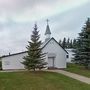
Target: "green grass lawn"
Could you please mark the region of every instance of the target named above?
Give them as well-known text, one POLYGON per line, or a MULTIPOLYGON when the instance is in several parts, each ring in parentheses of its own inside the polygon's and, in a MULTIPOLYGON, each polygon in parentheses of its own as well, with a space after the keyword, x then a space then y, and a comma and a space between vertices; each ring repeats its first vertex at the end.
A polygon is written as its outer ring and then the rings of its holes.
POLYGON ((68 77, 57 73, 49 72, 45 72, 39 71, 41 72, 1 72, 0 75, 0 90, 90 90, 90 85, 86 84, 81 82, 68 77))
POLYGON ((85 76, 90 78, 90 70, 87 70, 83 67, 85 66, 81 66, 76 64, 68 64, 66 69, 64 70, 71 72, 81 75, 85 76))

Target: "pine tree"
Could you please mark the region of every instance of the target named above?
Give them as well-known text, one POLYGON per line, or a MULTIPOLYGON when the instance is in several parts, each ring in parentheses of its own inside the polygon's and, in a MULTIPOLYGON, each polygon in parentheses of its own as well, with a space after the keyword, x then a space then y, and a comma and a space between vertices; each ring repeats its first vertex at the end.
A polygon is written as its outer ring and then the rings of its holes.
POLYGON ((68 38, 66 43, 66 47, 69 48, 70 48, 70 39, 68 38))
POLYGON ((78 62, 80 64, 84 65, 86 69, 87 67, 87 70, 90 66, 90 18, 87 19, 89 20, 87 20, 85 25, 81 32, 80 34, 79 32, 78 45, 79 45, 78 48, 76 48, 76 52, 74 60, 76 61, 74 62, 78 62), (81 44, 79 44, 79 43, 80 43, 81 44))
POLYGON ((72 48, 73 48, 72 38, 70 41, 69 47, 72 48))
POLYGON ((62 43, 61 38, 59 41, 60 46, 62 43))
POLYGON ((28 41, 29 45, 27 45, 26 49, 27 47, 27 53, 28 55, 24 57, 25 62, 24 60, 23 64, 25 65, 25 68, 29 70, 32 69, 35 71, 36 68, 40 68, 38 69, 44 68, 45 64, 46 66, 46 62, 44 62, 44 60, 45 54, 41 52, 43 51, 40 49, 42 49, 41 46, 42 42, 38 39, 40 39, 39 31, 37 30, 37 26, 36 23, 33 31, 32 30, 31 41, 28 41))
POLYGON ((65 36, 62 42, 62 47, 65 48, 66 48, 66 39, 65 36))
POLYGON ((75 49, 77 46, 77 42, 75 38, 73 41, 72 47, 75 49))

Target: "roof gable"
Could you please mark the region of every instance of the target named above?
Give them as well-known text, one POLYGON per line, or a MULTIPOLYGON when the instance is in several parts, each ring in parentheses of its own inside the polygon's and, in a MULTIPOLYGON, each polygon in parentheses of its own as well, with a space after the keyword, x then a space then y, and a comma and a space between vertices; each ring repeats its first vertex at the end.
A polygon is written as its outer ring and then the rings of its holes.
MULTIPOLYGON (((52 39, 65 51, 68 55, 68 52, 56 41, 53 37, 45 43, 44 44, 42 47, 42 50, 52 39)), ((21 52, 8 55, 5 55, 0 58, 3 58, 8 57, 20 54, 27 53, 27 51, 23 51, 25 52, 21 52)))
POLYGON ((51 39, 46 42, 42 48, 43 49, 52 39, 64 50, 68 55, 68 53, 57 41, 52 37, 51 39))

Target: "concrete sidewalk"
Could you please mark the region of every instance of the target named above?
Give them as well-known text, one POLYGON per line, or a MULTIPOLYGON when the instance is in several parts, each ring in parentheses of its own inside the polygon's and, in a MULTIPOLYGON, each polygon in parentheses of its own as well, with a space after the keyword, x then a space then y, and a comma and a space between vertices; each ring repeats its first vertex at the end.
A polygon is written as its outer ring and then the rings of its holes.
POLYGON ((47 71, 60 73, 67 76, 80 81, 85 83, 90 84, 90 78, 76 74, 62 70, 45 70, 47 71))

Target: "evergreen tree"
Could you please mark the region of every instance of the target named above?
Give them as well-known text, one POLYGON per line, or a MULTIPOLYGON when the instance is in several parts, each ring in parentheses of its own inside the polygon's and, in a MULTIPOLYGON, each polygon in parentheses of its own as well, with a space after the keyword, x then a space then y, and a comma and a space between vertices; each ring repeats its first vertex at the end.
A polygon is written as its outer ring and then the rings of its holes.
POLYGON ((59 43, 61 46, 62 44, 62 42, 60 38, 59 43))
POLYGON ((63 41, 59 40, 59 44, 64 48, 71 48, 75 49, 75 48, 79 47, 80 41, 76 39, 73 39, 73 40, 69 38, 67 39, 64 37, 63 41))
POLYGON ((65 48, 66 48, 66 39, 65 36, 62 42, 62 47, 65 48))
POLYGON ((67 40, 66 47, 69 48, 70 48, 70 39, 68 38, 67 40))
POLYGON ((78 47, 76 48, 76 52, 74 60, 77 64, 77 62, 80 64, 84 65, 86 69, 87 67, 87 70, 90 66, 90 18, 87 19, 89 20, 87 20, 85 25, 81 32, 82 33, 79 33, 78 43, 78 47), (80 43, 80 44, 79 45, 79 43, 80 43))
POLYGON ((70 41, 69 47, 72 48, 73 48, 72 38, 70 41))
POLYGON ((75 38, 73 41, 72 47, 75 48, 73 49, 77 48, 77 42, 75 38))
POLYGON ((40 68, 38 69, 44 68, 45 64, 46 66, 46 62, 44 62, 44 60, 45 54, 41 52, 43 51, 40 49, 42 49, 41 46, 42 43, 41 42, 39 39, 40 39, 39 31, 37 30, 37 26, 36 23, 33 31, 32 30, 31 41, 28 41, 29 45, 27 45, 26 49, 27 47, 27 53, 28 55, 24 57, 25 61, 22 63, 26 66, 24 67, 29 70, 32 69, 35 71, 36 68, 40 68))

